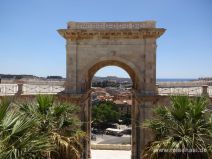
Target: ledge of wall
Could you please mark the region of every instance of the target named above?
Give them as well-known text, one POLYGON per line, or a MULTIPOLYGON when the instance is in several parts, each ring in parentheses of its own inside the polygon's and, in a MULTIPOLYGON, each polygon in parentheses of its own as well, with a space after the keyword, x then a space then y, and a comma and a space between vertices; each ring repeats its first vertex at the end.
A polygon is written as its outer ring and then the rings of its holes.
POLYGON ((132 145, 131 147, 131 145, 127 145, 115 144, 91 144, 91 149, 98 150, 131 150, 132 145))

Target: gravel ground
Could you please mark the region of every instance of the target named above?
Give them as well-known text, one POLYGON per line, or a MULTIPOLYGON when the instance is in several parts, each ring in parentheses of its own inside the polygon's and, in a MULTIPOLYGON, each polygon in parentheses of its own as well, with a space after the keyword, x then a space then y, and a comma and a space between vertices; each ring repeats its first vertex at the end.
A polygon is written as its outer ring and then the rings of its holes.
POLYGON ((130 159, 131 157, 131 151, 127 151, 111 150, 91 150, 91 153, 92 159, 130 159))

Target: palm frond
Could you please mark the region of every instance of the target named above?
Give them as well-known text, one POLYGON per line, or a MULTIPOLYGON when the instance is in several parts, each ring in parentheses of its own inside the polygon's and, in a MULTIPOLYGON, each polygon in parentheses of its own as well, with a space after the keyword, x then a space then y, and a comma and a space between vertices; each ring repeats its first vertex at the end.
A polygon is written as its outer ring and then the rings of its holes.
POLYGON ((10 106, 11 100, 9 98, 5 97, 6 98, 3 98, 0 104, 0 123, 2 120, 5 116, 10 106))
POLYGON ((160 106, 154 110, 156 118, 146 121, 143 126, 149 128, 153 131, 155 135, 155 139, 147 145, 144 151, 143 157, 146 158, 159 159, 186 158, 188 157, 194 159, 204 158, 208 159, 211 154, 212 127, 211 119, 212 119, 211 111, 207 109, 208 103, 206 97, 200 97, 192 99, 186 96, 171 96, 171 106, 169 107, 160 106), (196 152, 191 153, 183 150, 195 150, 196 152), (180 152, 176 152, 176 150, 181 150, 180 152), (208 150, 206 151, 200 152, 203 150, 208 150))

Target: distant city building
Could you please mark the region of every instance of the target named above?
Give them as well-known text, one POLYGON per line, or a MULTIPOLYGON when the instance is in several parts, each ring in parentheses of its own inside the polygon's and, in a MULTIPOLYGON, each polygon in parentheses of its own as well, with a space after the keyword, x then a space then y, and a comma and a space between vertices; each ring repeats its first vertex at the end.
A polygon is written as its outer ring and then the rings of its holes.
POLYGON ((116 100, 114 101, 113 101, 117 106, 119 110, 120 113, 123 114, 130 114, 131 112, 132 100, 116 100))
POLYGON ((61 76, 47 76, 47 79, 54 79, 59 80, 64 78, 61 76))
POLYGON ((92 104, 94 105, 101 101, 110 101, 114 102, 117 106, 120 113, 123 114, 129 114, 131 113, 132 99, 132 94, 130 90, 126 89, 122 89, 115 87, 109 87, 103 88, 99 87, 95 87, 94 89, 93 87, 93 93, 91 95, 92 104))
POLYGON ((39 78, 37 76, 31 75, 20 75, 6 74, 0 74, 0 78, 3 79, 16 79, 29 78, 27 79, 32 78, 39 78))

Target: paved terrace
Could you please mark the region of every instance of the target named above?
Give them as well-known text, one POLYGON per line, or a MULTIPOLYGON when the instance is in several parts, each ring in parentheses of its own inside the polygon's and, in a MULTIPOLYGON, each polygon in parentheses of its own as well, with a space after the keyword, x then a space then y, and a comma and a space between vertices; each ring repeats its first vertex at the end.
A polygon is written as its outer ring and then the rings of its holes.
MULTIPOLYGON (((60 85, 42 84, 0 84, 0 96, 6 96, 19 94, 23 95, 27 95, 46 94, 56 94, 64 90, 64 86, 60 85)), ((180 95, 199 96, 206 93, 211 97, 212 97, 212 86, 202 85, 204 86, 179 86, 169 87, 171 86, 166 87, 158 85, 157 86, 157 90, 159 95, 165 96, 172 95, 180 95)))
POLYGON ((130 159, 131 157, 131 151, 127 151, 113 150, 91 150, 91 155, 92 159, 130 159))

